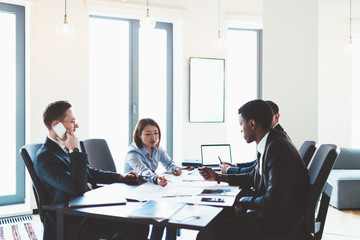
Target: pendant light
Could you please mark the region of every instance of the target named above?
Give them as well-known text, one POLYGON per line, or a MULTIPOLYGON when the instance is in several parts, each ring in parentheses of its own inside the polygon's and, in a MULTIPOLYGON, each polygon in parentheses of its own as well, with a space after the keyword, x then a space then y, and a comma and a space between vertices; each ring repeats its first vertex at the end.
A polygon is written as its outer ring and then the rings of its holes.
POLYGON ((74 35, 75 31, 75 27, 74 26, 71 22, 69 23, 67 19, 67 0, 63 0, 65 1, 65 12, 63 21, 59 22, 57 25, 57 32, 60 37, 69 38, 70 38, 74 35))
POLYGON ((155 28, 156 22, 154 18, 150 16, 149 9, 149 4, 148 0, 147 0, 147 4, 146 15, 140 19, 140 24, 141 28, 150 29, 151 29, 155 28))
POLYGON ((349 39, 348 44, 350 48, 352 45, 352 0, 350 0, 350 5, 349 9, 350 9, 349 17, 350 15, 349 20, 349 39))
POLYGON ((218 27, 217 38, 214 40, 212 46, 220 50, 225 50, 227 47, 227 42, 225 38, 221 35, 221 30, 220 18, 221 20, 220 13, 220 0, 218 0, 218 27))

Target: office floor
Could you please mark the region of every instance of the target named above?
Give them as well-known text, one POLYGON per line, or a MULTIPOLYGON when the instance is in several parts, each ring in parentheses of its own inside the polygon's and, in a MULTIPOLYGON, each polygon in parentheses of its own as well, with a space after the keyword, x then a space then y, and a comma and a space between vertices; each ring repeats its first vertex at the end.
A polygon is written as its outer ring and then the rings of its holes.
MULTIPOLYGON (((327 217, 324 231, 323 240, 360 240, 360 232, 359 228, 360 224, 360 210, 352 211, 341 211, 329 206, 328 214, 327 217)), ((197 231, 189 230, 181 230, 181 235, 177 240, 196 240, 197 231)), ((35 216, 38 217, 38 215, 35 216)))
MULTIPOLYGON (((323 240, 360 240, 360 232, 359 228, 360 224, 360 210, 352 211, 341 211, 329 206, 328 214, 327 217, 324 231, 323 240)), ((181 237, 178 237, 178 240, 192 240, 196 239, 197 231, 183 230, 181 232, 181 237)))

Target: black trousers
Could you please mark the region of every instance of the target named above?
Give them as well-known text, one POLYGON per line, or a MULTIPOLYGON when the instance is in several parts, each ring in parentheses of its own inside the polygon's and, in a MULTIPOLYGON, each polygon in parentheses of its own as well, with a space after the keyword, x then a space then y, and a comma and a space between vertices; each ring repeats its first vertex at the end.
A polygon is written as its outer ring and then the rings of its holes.
MULTIPOLYGON (((92 232, 103 233, 103 232, 110 233, 117 233, 121 236, 125 236, 125 239, 134 240, 146 240, 148 235, 149 230, 149 226, 147 225, 128 223, 113 221, 96 219, 88 218, 84 221, 85 218, 74 216, 68 216, 66 215, 64 219, 64 239, 69 240, 81 240, 84 234, 88 234, 92 232), (85 223, 81 224, 83 222, 85 223)), ((55 212, 47 212, 45 217, 44 226, 44 240, 56 240, 56 229, 55 212)))

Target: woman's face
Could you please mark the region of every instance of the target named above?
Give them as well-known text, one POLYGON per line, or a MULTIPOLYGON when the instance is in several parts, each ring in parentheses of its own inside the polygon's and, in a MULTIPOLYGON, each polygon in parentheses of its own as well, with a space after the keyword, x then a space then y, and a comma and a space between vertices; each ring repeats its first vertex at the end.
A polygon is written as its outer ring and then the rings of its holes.
POLYGON ((140 140, 141 139, 144 146, 148 149, 152 148, 150 147, 155 147, 159 140, 159 131, 157 127, 149 124, 145 126, 140 136, 140 140))

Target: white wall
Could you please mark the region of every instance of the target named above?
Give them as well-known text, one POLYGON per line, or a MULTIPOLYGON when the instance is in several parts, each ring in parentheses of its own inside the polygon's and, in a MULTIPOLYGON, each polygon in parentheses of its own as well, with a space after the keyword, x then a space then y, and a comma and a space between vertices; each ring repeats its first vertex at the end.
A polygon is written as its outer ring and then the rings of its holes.
POLYGON ((318 140, 318 34, 318 2, 313 0, 274 0, 270 1, 264 1, 264 47, 263 78, 263 99, 271 99, 279 105, 281 117, 280 122, 287 132, 296 146, 300 146, 305 140, 318 140))

